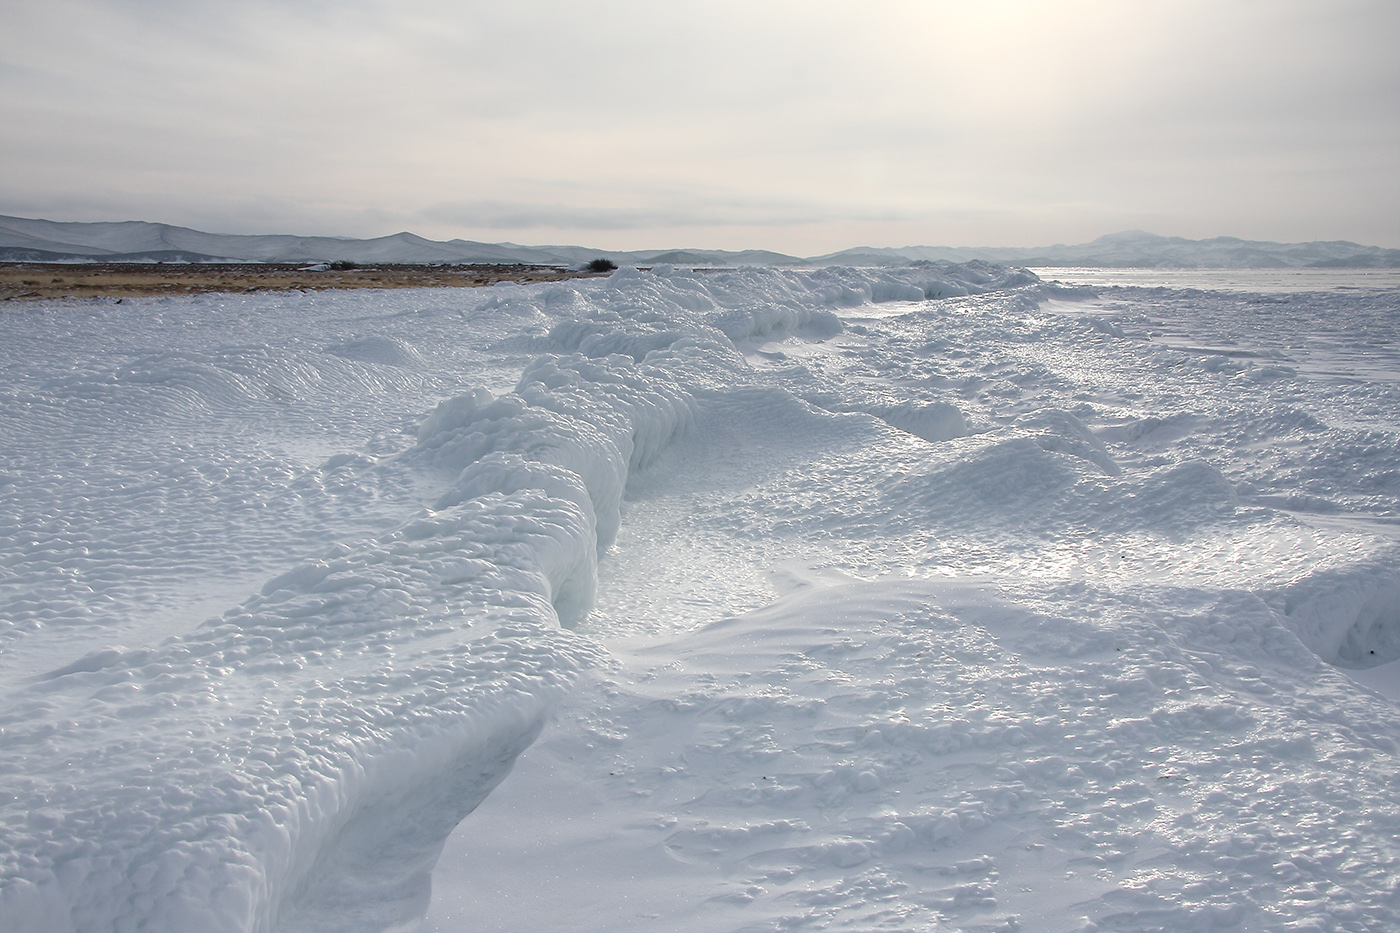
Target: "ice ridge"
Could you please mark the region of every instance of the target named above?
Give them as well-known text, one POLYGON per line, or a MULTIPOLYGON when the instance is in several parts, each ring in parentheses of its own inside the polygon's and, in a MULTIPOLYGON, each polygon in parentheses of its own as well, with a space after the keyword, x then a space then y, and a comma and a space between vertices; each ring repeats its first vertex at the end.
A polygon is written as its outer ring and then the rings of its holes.
POLYGON ((582 668, 597 662, 597 648, 559 628, 587 614, 596 588, 596 557, 616 532, 627 473, 651 460, 688 422, 690 401, 666 371, 717 347, 679 338, 643 364, 624 356, 546 355, 528 366, 516 390, 498 398, 481 389, 440 403, 401 460, 412 466, 456 475, 435 504, 382 538, 345 546, 268 580, 258 595, 191 634, 146 649, 105 649, 39 678, 25 691, 27 705, 5 716, 4 780, 14 792, 0 827, 5 882, 0 907, 7 929, 68 931, 387 929, 422 916, 435 854, 454 825, 492 789, 539 730, 547 709, 582 668), (61 769, 33 767, 38 761, 62 761, 61 769))
MULTIPOLYGON (((600 662, 600 648, 567 629, 590 610, 597 585, 597 558, 618 532, 622 496, 630 475, 655 459, 692 422, 696 393, 742 380, 745 365, 733 342, 807 328, 833 333, 841 323, 827 308, 849 289, 852 273, 835 269, 796 278, 755 271, 740 274, 741 299, 689 272, 662 269, 659 276, 623 270, 586 299, 570 289, 496 289, 481 311, 530 317, 549 310, 558 320, 510 393, 477 388, 442 401, 424 420, 412 445, 387 462, 341 455, 325 465, 372 475, 389 468, 419 473, 440 490, 430 505, 384 534, 340 544, 269 579, 255 596, 194 630, 145 647, 108 646, 29 680, 0 719, 4 740, 0 774, 9 795, 0 810, 0 927, 81 933, 120 929, 236 931, 390 929, 410 923, 426 909, 432 865, 447 834, 502 779, 580 671, 600 662)), ((279 375, 265 350, 243 349, 255 358, 252 368, 181 353, 150 356, 113 374, 113 386, 149 384, 156 394, 133 400, 132 420, 201 419, 264 397, 263 380, 317 381, 315 366, 296 359, 279 375)), ((394 368, 422 365, 422 354, 403 340, 360 338, 328 344, 330 357, 394 368)))

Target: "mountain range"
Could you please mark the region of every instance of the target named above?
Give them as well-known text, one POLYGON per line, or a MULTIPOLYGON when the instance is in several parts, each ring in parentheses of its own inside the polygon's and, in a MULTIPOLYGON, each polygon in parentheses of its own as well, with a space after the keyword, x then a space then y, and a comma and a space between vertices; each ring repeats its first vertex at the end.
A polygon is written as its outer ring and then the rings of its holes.
POLYGON ((1339 240, 1289 244, 1224 237, 1196 240, 1132 231, 1110 234, 1082 244, 1025 248, 912 246, 900 248, 859 247, 814 257, 799 257, 763 250, 738 251, 693 249, 617 251, 575 246, 531 246, 463 240, 435 241, 406 232, 370 239, 281 235, 217 235, 174 225, 136 221, 91 223, 50 221, 0 215, 0 261, 21 262, 248 262, 289 263, 344 261, 364 263, 522 264, 576 266, 603 257, 622 265, 759 266, 898 266, 924 261, 965 262, 975 260, 1030 267, 1192 268, 1400 268, 1400 251, 1339 240))

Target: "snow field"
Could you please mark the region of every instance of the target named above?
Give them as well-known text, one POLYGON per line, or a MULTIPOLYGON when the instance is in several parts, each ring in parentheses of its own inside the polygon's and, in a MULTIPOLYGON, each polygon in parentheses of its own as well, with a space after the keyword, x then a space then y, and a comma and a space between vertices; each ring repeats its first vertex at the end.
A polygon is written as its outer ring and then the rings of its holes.
POLYGON ((1388 929, 1397 919, 1396 706, 1328 665, 1367 666, 1380 689, 1400 652, 1395 565, 1395 295, 1289 296, 1286 311, 1237 295, 1125 289, 1088 297, 975 263, 881 272, 623 271, 602 282, 450 292, 57 303, 4 317, 0 706, 0 925, 16 929, 325 930, 426 929, 1388 929))
POLYGON ((814 588, 636 654, 626 667, 600 683, 560 730, 527 753, 520 785, 508 784, 461 831, 472 844, 445 867, 470 876, 456 905, 449 887, 434 908, 438 928, 512 929, 523 919, 579 929, 884 929, 1119 929, 1304 928, 1310 918, 1348 917, 1382 928, 1394 893, 1394 746, 1376 749, 1368 738, 1389 705, 1361 695, 1339 675, 1313 670, 1307 688, 1276 689, 1310 661, 1262 604, 1219 605, 1188 619, 1153 620, 1115 606, 1090 620, 1035 614, 1000 602, 975 586, 914 580, 814 588), (1251 614, 1281 646, 1183 652, 1170 633, 1238 623, 1251 614), (561 845, 555 831, 511 833, 539 804, 544 786, 578 786, 551 815, 583 836, 561 845), (1337 826, 1354 792, 1369 800, 1367 815, 1356 827, 1337 826), (577 869, 579 852, 608 867, 600 888, 598 869, 577 869), (1356 769, 1343 787, 1319 775, 1356 769), (517 876, 546 882, 542 891, 510 882, 517 876))
MULTIPOLYGON (((628 468, 646 462, 686 423, 687 400, 659 368, 650 380, 628 358, 537 359, 512 394, 498 399, 483 387, 439 405, 410 447, 383 464, 337 453, 316 469, 284 470, 257 501, 282 500, 290 517, 334 533, 313 511, 330 475, 348 468, 362 475, 337 505, 348 511, 359 497, 406 502, 404 469, 426 486, 455 476, 432 508, 366 540, 339 544, 264 583, 258 596, 195 629, 142 648, 101 647, 43 674, 15 676, 17 694, 6 715, 7 779, 16 791, 5 805, 5 916, 17 929, 308 929, 401 926, 426 906, 428 874, 446 832, 488 792, 539 728, 545 706, 597 650, 557 630, 558 617, 575 622, 592 604, 598 550, 614 536, 628 468)), ((235 460, 244 431, 279 402, 300 409, 285 430, 299 446, 307 441, 327 381, 348 394, 406 395, 416 381, 394 371, 424 362, 411 340, 380 334, 330 344, 310 360, 299 333, 275 349, 199 345, 228 324, 214 307, 176 304, 172 329, 165 302, 136 324, 160 338, 207 316, 194 348, 139 355, 112 368, 98 339, 45 333, 47 307, 16 321, 9 430, 16 439, 6 485, 16 520, 8 639, 44 659, 68 643, 166 634, 139 613, 140 594, 127 596, 126 578, 203 544, 210 562, 263 548, 272 523, 251 522, 251 539, 223 538, 209 525, 229 519, 218 501, 179 509, 168 487, 149 491, 122 480, 154 469, 144 435, 182 434, 195 451, 170 458, 200 470, 200 454, 235 460), (51 467, 87 432, 117 445, 69 475, 51 467), (156 537, 156 547, 127 556, 133 526, 156 537), (119 476, 100 492, 87 479, 105 469, 119 476), (166 511, 181 513, 173 530, 158 523, 166 511), (41 534, 58 538, 57 546, 34 548, 41 534), (30 463, 53 471, 30 479, 30 463)), ((476 309, 496 316, 539 314, 504 288, 476 309)), ((714 341, 682 341, 671 335, 663 355, 725 357, 714 341)), ((186 589, 200 586, 198 560, 174 570, 186 589)), ((554 290, 544 301, 571 300, 572 292, 554 290)))
MULTIPOLYGON (((1207 375, 1178 379, 1182 351, 1155 342, 1160 321, 1000 297, 954 305, 861 307, 838 340, 775 340, 749 349, 758 384, 706 397, 691 431, 630 483, 621 536, 601 566, 600 604, 584 629, 605 639, 619 664, 577 701, 448 845, 427 929, 1045 929, 1385 929, 1394 921, 1396 794, 1394 705, 1328 668, 1343 632, 1361 646, 1351 663, 1396 657, 1381 645, 1395 548, 1383 520, 1394 504, 1355 494, 1385 472, 1396 437, 1384 417, 1359 429, 1389 442, 1330 477, 1345 520, 1314 526, 1315 512, 1277 509, 1292 500, 1273 458, 1306 440, 1317 463, 1352 441, 1352 427, 1275 415, 1281 406, 1341 410, 1353 384, 1256 378, 1275 352, 1204 362, 1207 375), (931 446, 888 415, 955 399, 969 429, 935 433, 931 446)), ((1199 295, 1183 305, 1229 314, 1234 305, 1199 295)), ((1315 320, 1269 336, 1295 342, 1315 320)))

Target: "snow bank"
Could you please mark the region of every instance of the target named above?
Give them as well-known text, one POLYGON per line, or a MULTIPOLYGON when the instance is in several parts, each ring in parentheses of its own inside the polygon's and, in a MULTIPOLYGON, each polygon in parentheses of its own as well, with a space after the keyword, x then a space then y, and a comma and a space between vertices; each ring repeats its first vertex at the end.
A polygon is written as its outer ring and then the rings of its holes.
POLYGON ((653 367, 640 366, 617 354, 598 359, 577 356, 539 358, 527 368, 515 392, 495 399, 485 389, 442 402, 420 429, 418 444, 408 456, 459 475, 437 504, 439 509, 487 496, 534 488, 568 501, 580 509, 583 527, 577 532, 589 546, 550 556, 549 578, 556 608, 567 622, 576 621, 591 608, 598 553, 611 543, 619 527, 621 498, 630 471, 643 467, 685 427, 689 416, 690 398, 653 367))
POLYGON ((1349 668, 1368 668, 1400 659, 1400 571, 1392 564, 1371 560, 1343 568, 1323 570, 1311 573, 1281 591, 1282 607, 1291 625, 1307 645, 1323 660, 1349 668))
MULTIPOLYGON (((34 679, 6 717, 6 782, 14 791, 3 826, 7 884, 0 909, 8 929, 99 930, 125 928, 237 930, 387 928, 418 916, 426 904, 428 873, 446 834, 500 780, 540 727, 544 711, 597 650, 558 631, 555 605, 585 610, 598 546, 586 493, 615 501, 617 488, 593 491, 587 483, 622 482, 585 455, 570 463, 588 475, 548 468, 492 485, 478 469, 474 494, 422 514, 381 539, 337 549, 266 582, 261 594, 196 631, 150 648, 104 651, 34 679), (61 763, 61 770, 33 766, 42 760, 61 763)), ((520 450, 548 442, 543 431, 514 441, 520 450)))

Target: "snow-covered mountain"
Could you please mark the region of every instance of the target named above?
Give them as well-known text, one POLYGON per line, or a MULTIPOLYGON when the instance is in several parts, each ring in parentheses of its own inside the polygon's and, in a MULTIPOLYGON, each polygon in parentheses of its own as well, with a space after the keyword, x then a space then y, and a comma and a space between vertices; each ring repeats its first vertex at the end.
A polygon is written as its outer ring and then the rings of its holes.
POLYGON ((1220 237, 1201 240, 1162 236, 1142 231, 1129 231, 1102 236, 1089 243, 1025 248, 997 247, 938 247, 914 246, 895 249, 863 247, 812 258, 808 261, 822 265, 892 266, 917 261, 965 262, 975 260, 1038 267, 1183 268, 1353 268, 1400 267, 1400 250, 1388 250, 1347 241, 1325 241, 1291 244, 1220 237))
POLYGON ((38 261, 79 259, 228 260, 283 262, 346 260, 359 262, 460 263, 483 262, 493 263, 508 262, 548 264, 568 262, 553 252, 508 244, 489 244, 460 240, 448 242, 432 241, 407 232, 371 239, 277 235, 218 235, 172 225, 134 221, 107 223, 68 223, 0 216, 0 258, 38 261))
POLYGON ((0 216, 0 260, 35 261, 109 260, 114 261, 216 261, 289 262, 345 260, 364 263, 515 263, 549 265, 574 265, 602 256, 627 264, 672 263, 698 265, 790 265, 802 262, 799 258, 767 251, 677 250, 613 251, 574 246, 531 247, 510 243, 485 243, 467 240, 434 241, 407 232, 371 239, 282 235, 218 235, 166 224, 132 221, 108 223, 73 223, 0 216))
POLYGON ((603 256, 623 265, 760 266, 899 266, 924 261, 983 261, 1029 266, 1074 267, 1219 268, 1400 267, 1400 252, 1343 241, 1285 244, 1224 237, 1196 241, 1136 231, 1107 235, 1085 244, 1027 248, 914 246, 899 248, 860 247, 807 259, 765 250, 670 249, 619 251, 576 246, 532 246, 464 240, 434 241, 406 232, 370 239, 281 235, 220 235, 172 225, 134 221, 107 223, 58 222, 0 215, 0 261, 244 261, 267 262, 334 261, 416 263, 514 263, 573 266, 603 256))

